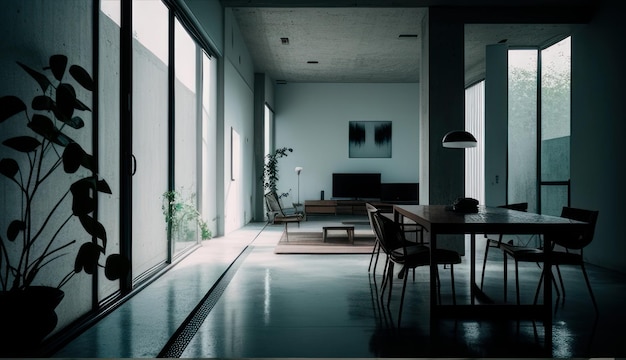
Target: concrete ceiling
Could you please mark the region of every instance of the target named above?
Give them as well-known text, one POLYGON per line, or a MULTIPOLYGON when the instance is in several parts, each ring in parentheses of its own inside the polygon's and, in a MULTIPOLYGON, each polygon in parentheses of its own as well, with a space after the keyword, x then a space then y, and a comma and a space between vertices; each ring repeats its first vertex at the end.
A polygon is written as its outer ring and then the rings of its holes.
MULTIPOLYGON (((291 82, 418 82, 422 40, 421 23, 428 9, 422 7, 319 7, 303 6, 297 7, 233 6, 232 10, 254 62, 255 71, 268 74, 273 80, 291 82), (288 39, 288 44, 283 44, 282 38, 288 39)), ((565 37, 571 32, 571 24, 467 24, 465 30, 465 54, 466 84, 480 79, 484 73, 484 46, 506 39, 506 43, 511 46, 539 46, 565 37)), ((223 1, 224 6, 240 4, 235 1, 223 1)))

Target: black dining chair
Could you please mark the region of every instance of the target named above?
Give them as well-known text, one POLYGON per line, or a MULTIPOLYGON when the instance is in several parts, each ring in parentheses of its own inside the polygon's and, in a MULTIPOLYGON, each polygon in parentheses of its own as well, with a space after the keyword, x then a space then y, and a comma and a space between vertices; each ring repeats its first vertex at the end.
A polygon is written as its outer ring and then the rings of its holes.
MULTIPOLYGON (((484 255, 483 260, 482 271, 480 284, 480 288, 482 291, 484 282, 487 261, 490 248, 494 248, 499 250, 502 243, 504 239, 505 234, 485 234, 486 242, 484 255)), ((514 210, 526 212, 528 207, 528 202, 523 202, 521 203, 515 203, 498 206, 501 208, 504 208, 514 210)), ((504 277, 504 299, 506 302, 507 286, 507 278, 505 272, 504 277)))
MULTIPOLYGON (((386 253, 388 260, 388 267, 386 271, 386 280, 384 280, 381 292, 381 302, 384 298, 384 291, 388 284, 389 289, 387 301, 387 307, 390 303, 392 290, 394 270, 394 263, 403 266, 398 276, 403 278, 403 286, 401 295, 398 319, 398 327, 400 326, 404 299, 409 269, 414 269, 420 266, 426 266, 430 265, 431 254, 430 253, 431 249, 427 246, 418 244, 408 245, 404 237, 404 233, 401 226, 393 220, 379 212, 372 213, 374 224, 374 228, 379 240, 380 248, 386 253), (404 244, 399 247, 395 246, 398 244, 404 244)), ((432 256, 439 265, 450 265, 453 302, 456 306, 456 296, 454 280, 454 265, 461 263, 461 258, 458 252, 445 249, 436 249, 436 253, 432 256)), ((438 300, 441 301, 439 274, 437 271, 438 300)))
MULTIPOLYGON (((567 207, 562 207, 561 217, 588 223, 584 231, 577 233, 545 234, 544 239, 544 246, 551 246, 551 263, 556 267, 564 303, 565 297, 565 289, 559 266, 570 265, 580 266, 596 313, 598 314, 598 308, 584 264, 583 249, 590 244, 593 239, 596 224, 599 213, 598 211, 567 207)), ((505 255, 506 262, 506 256, 510 256, 515 262, 516 287, 517 297, 517 303, 520 304, 518 262, 528 262, 543 263, 545 260, 545 251, 541 248, 525 247, 502 243, 501 248, 505 255)), ((535 295, 534 302, 536 303, 544 276, 546 271, 552 271, 544 266, 540 280, 535 295)))

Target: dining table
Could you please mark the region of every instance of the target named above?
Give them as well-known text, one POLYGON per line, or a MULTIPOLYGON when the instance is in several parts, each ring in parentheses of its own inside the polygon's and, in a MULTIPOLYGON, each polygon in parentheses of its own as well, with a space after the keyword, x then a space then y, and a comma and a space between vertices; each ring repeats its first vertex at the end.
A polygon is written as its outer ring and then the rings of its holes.
MULTIPOLYGON (((523 234, 542 235, 572 232, 576 233, 583 232, 588 223, 555 216, 545 215, 502 208, 480 205, 473 212, 461 212, 448 205, 393 205, 393 214, 395 222, 402 222, 406 217, 424 228, 424 240, 430 243, 431 257, 438 245, 438 237, 445 234, 470 234, 469 276, 470 284, 470 302, 453 305, 445 305, 437 302, 437 290, 436 285, 437 261, 430 261, 430 308, 431 322, 443 317, 463 318, 468 317, 484 318, 509 316, 513 318, 523 317, 543 320, 546 340, 551 342, 552 336, 552 271, 544 271, 543 292, 543 302, 539 304, 516 304, 496 302, 484 293, 476 283, 476 235, 481 234, 523 234)), ((544 269, 551 269, 551 257, 552 247, 544 243, 545 260, 544 269)), ((453 241, 462 241, 465 247, 465 236, 452 236, 453 241)))

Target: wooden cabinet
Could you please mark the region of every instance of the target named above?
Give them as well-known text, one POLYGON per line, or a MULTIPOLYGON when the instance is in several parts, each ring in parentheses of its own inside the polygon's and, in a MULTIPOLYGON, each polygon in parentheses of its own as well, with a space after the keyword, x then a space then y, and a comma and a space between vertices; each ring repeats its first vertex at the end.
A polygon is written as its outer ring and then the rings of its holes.
POLYGON ((330 214, 335 215, 336 213, 337 201, 333 200, 305 200, 304 206, 304 210, 305 214, 309 215, 320 214, 330 214))
POLYGON ((310 215, 326 214, 329 215, 367 215, 365 203, 367 201, 355 200, 305 200, 304 207, 305 214, 310 215))

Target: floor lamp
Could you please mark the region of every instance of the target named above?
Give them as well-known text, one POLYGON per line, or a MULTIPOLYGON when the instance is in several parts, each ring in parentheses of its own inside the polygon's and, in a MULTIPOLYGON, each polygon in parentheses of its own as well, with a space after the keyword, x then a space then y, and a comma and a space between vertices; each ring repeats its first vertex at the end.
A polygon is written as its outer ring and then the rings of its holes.
POLYGON ((297 205, 300 205, 299 194, 300 173, 302 172, 303 168, 301 167, 295 167, 295 171, 298 177, 297 188, 297 205))

